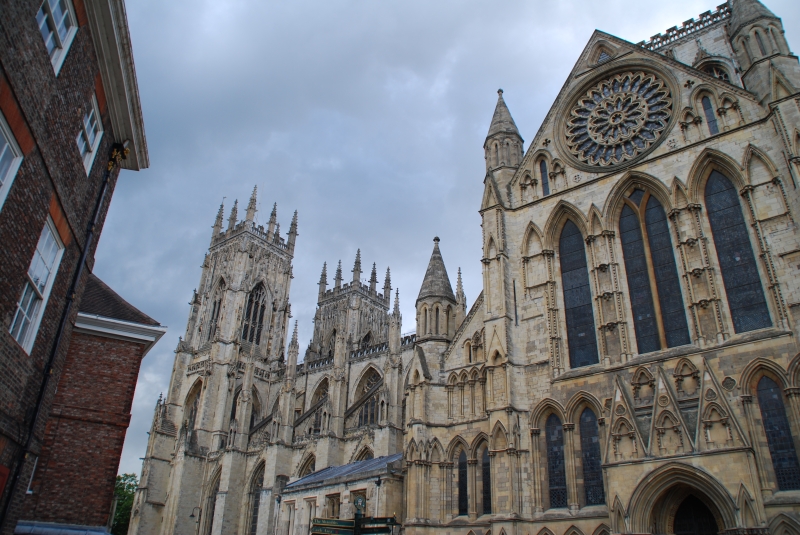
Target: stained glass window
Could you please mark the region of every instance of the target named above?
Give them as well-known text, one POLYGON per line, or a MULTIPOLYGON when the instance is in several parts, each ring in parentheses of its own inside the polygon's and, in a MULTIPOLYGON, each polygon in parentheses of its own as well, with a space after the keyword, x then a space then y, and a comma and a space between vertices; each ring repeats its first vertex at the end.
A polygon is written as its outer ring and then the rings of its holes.
POLYGON ((488 448, 484 448, 482 456, 482 488, 483 510, 483 514, 491 514, 492 510, 491 505, 491 478, 490 459, 488 451, 488 448))
POLYGON ((586 505, 597 505, 605 503, 601 464, 602 464, 597 419, 595 414, 587 407, 580 416, 580 433, 583 468, 583 477, 586 505))
POLYGON ((718 125, 714 111, 710 100, 708 96, 703 96, 701 100, 705 117, 708 125, 709 131, 711 135, 715 135, 719 133, 718 125))
POLYGON ((665 211, 657 199, 639 188, 627 198, 620 217, 620 239, 622 244, 639 354, 690 343, 687 324, 676 264, 665 211))
POLYGON ((757 394, 764 429, 778 485, 779 490, 791 490, 800 489, 800 468, 790 428, 780 387, 770 377, 762 377, 758 383, 757 394))
POLYGON ((717 171, 712 171, 705 188, 705 201, 729 306, 735 332, 739 333, 772 326, 767 305, 737 192, 730 180, 717 171))
POLYGON ((550 194, 549 179, 547 167, 547 164, 545 160, 541 160, 539 165, 540 169, 541 180, 543 193, 543 196, 546 196, 550 194))
POLYGON ((263 284, 259 283, 248 295, 243 323, 242 340, 260 345, 263 323, 266 307, 266 294, 263 284))
POLYGON ((548 478, 549 488, 550 508, 559 508, 567 506, 567 493, 565 467, 563 433, 563 429, 561 421, 555 414, 551 414, 546 421, 546 442, 548 478))
POLYGON ((458 459, 458 515, 468 515, 468 490, 467 492, 468 485, 467 460, 466 453, 462 450, 458 459))
POLYGON ((562 231, 559 243, 560 258, 570 363, 571 368, 575 368, 598 363, 598 355, 591 295, 583 237, 575 224, 571 221, 567 221, 562 231))

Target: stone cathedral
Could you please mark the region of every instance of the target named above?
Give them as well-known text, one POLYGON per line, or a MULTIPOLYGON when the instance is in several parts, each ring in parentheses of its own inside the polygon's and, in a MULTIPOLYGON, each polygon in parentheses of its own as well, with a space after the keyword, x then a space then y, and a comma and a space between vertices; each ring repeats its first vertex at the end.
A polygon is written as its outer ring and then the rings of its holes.
POLYGON ((322 267, 313 334, 302 359, 289 301, 298 225, 297 213, 282 236, 275 208, 266 227, 255 224, 256 191, 241 222, 234 204, 225 229, 220 206, 184 334, 177 348, 169 390, 156 406, 130 529, 130 534, 307 535, 313 517, 396 516, 407 535, 608 535, 612 534, 739 535, 800 535, 800 230, 800 65, 788 47, 780 19, 757 0, 733 0, 636 45, 598 30, 593 34, 527 150, 500 92, 485 144, 484 195, 474 202, 482 217, 483 290, 468 307, 459 272, 454 289, 443 258, 454 244, 436 240, 416 302, 416 317, 403 323, 388 269, 379 288, 378 269, 357 256, 353 266, 322 267))

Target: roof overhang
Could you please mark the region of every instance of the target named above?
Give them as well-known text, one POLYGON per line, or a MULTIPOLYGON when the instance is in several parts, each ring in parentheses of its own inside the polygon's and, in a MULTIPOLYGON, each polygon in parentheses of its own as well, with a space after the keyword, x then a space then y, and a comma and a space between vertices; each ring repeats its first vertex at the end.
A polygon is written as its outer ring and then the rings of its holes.
POLYGON ((149 167, 149 159, 129 30, 125 8, 124 0, 87 0, 85 4, 90 30, 97 55, 114 135, 114 141, 118 143, 130 141, 130 153, 122 164, 125 169, 138 170, 149 167))
POLYGON ((143 358, 149 351, 167 331, 167 327, 159 325, 150 325, 120 320, 97 315, 79 312, 75 324, 74 331, 87 334, 145 344, 145 349, 142 356, 143 358))

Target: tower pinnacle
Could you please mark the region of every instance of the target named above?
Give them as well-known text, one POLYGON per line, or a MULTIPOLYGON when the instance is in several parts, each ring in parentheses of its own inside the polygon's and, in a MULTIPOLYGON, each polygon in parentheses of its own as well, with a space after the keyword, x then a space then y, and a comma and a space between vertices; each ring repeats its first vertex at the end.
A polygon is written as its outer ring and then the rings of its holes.
POLYGON ((234 205, 231 211, 228 222, 228 231, 231 231, 235 226, 238 219, 238 200, 235 200, 234 205))
POLYGON ((255 214, 257 210, 256 206, 257 202, 257 186, 254 186, 254 188, 250 198, 246 214, 246 221, 253 221, 255 214))
POLYGON ((373 296, 374 295, 376 294, 377 282, 376 263, 373 263, 370 280, 370 292, 373 296))
POLYGON ((352 269, 353 275, 353 282, 358 282, 362 273, 360 249, 358 249, 355 261, 353 271, 352 269))
POLYGON ((342 281, 342 275, 341 260, 339 260, 337 268, 335 275, 335 288, 337 289, 341 289, 342 281))
POLYGON ((268 231, 267 229, 268 236, 273 234, 273 232, 275 229, 277 218, 277 203, 274 203, 273 207, 268 224, 268 231))
POLYGON ((212 236, 212 240, 217 237, 220 233, 222 229, 223 218, 224 208, 224 202, 220 204, 220 205, 213 227, 212 236))

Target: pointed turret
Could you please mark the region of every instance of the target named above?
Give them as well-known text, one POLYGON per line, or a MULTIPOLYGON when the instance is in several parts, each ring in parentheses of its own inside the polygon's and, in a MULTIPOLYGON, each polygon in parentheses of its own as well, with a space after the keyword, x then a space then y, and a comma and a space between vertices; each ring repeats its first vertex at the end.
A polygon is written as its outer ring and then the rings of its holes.
POLYGON ((270 237, 274 232, 277 220, 277 203, 274 203, 273 207, 268 224, 268 228, 267 233, 270 237))
POLYGON ((457 304, 455 312, 455 324, 457 330, 466 316, 467 306, 467 299, 463 287, 461 271, 459 266, 457 278, 456 299, 457 304))
POLYGON ((743 27, 761 19, 769 19, 778 20, 780 19, 758 0, 730 0, 731 17, 728 22, 729 34, 732 40, 743 27))
POLYGON ((375 295, 376 295, 377 284, 377 280, 376 263, 373 263, 373 267, 371 272, 370 283, 370 294, 374 296, 375 295))
POLYGON ((246 220, 253 222, 255 214, 257 210, 256 206, 257 202, 257 186, 254 186, 253 192, 252 192, 247 209, 246 216, 246 220))
POLYGON ((273 238, 273 242, 277 244, 281 242, 280 233, 280 225, 278 222, 275 227, 275 230, 273 238))
POLYGON ((455 319, 454 310, 458 307, 439 247, 439 238, 435 236, 433 250, 416 303, 417 313, 417 340, 429 338, 439 341, 450 340, 455 331, 453 324, 455 319))
POLYGON ((435 237, 433 250, 420 291, 417 301, 433 297, 443 297, 455 303, 456 301, 439 247, 440 238, 435 237))
POLYGON ((393 313, 394 316, 398 316, 400 315, 399 302, 399 287, 396 291, 396 294, 394 302, 393 313))
POLYGON ((342 283, 342 273, 341 260, 339 260, 337 268, 335 275, 335 289, 341 289, 342 283))
POLYGON ((289 345, 286 373, 287 380, 289 379, 293 380, 295 376, 299 350, 298 335, 298 323, 296 320, 295 322, 293 334, 289 345))
POLYGON ((389 350, 391 354, 399 354, 402 342, 402 319, 399 307, 399 288, 396 292, 393 311, 389 318, 389 338, 388 340, 389 350))
POLYGON ((320 279, 319 284, 319 299, 321 300, 325 293, 327 289, 327 266, 326 262, 324 262, 320 279))
POLYGON ((297 235, 297 211, 295 210, 290 226, 290 229, 288 235, 288 241, 287 243, 290 251, 293 251, 295 244, 297 235))
POLYGON ((221 203, 213 226, 212 235, 212 241, 221 233, 223 221, 224 209, 224 203, 221 203))
POLYGON ((238 217, 238 200, 236 200, 230 214, 228 222, 228 226, 227 230, 230 231, 235 227, 238 217))
POLYGON ((362 272, 361 264, 361 260, 360 249, 358 249, 354 264, 353 273, 353 282, 357 282, 360 281, 360 277, 362 272))
POLYGON ((510 167, 515 168, 519 166, 523 155, 523 140, 503 98, 503 89, 498 89, 498 99, 487 136, 484 145, 487 171, 501 167, 510 167))
POLYGON ((391 297, 390 293, 392 288, 391 287, 391 282, 390 269, 391 268, 387 267, 384 283, 383 291, 383 295, 387 305, 389 304, 391 297))

